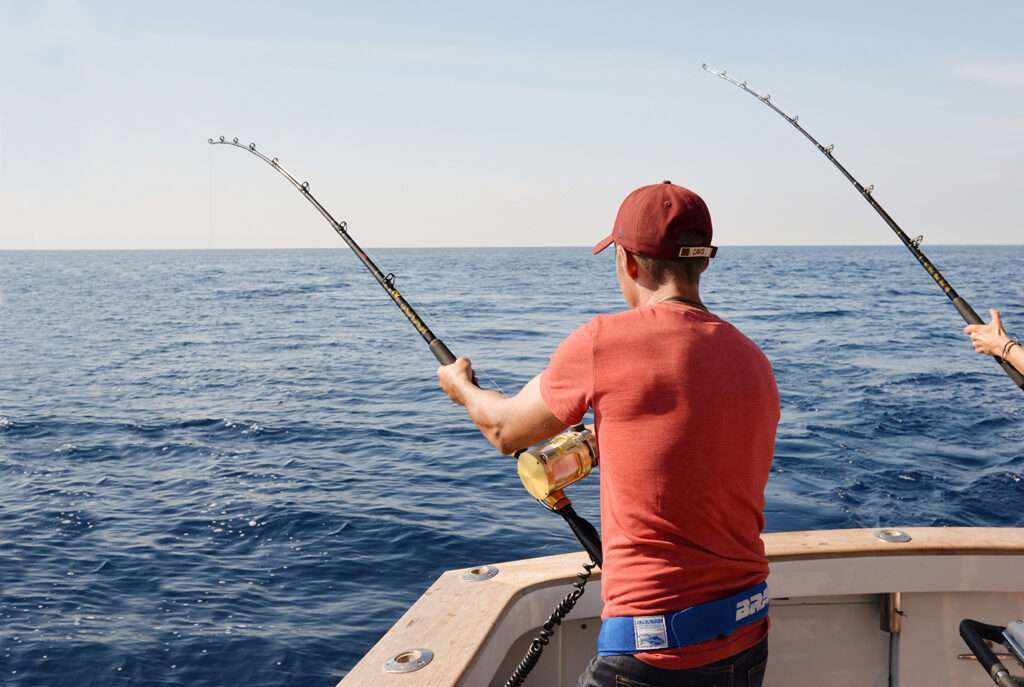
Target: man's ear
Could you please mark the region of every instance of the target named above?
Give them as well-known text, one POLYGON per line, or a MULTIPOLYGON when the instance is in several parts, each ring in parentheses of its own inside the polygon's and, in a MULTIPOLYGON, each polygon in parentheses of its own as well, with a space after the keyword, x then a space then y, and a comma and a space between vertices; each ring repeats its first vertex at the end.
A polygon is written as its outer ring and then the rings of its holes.
POLYGON ((626 271, 629 277, 634 281, 638 278, 640 270, 640 266, 633 254, 624 250, 625 264, 626 271))

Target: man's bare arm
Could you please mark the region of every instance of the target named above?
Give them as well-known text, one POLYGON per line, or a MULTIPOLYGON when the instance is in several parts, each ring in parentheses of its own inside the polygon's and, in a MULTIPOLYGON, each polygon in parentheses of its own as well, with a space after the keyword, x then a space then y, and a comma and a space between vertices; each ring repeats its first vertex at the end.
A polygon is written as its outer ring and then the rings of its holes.
POLYGON ((525 448, 554 435, 566 428, 566 424, 554 416, 542 398, 540 391, 540 375, 535 376, 516 396, 507 397, 495 391, 479 389, 472 381, 472 368, 469 360, 460 357, 454 364, 439 367, 438 374, 440 386, 452 400, 466 407, 469 416, 487 440, 501 453, 510 454, 519 449, 525 448))

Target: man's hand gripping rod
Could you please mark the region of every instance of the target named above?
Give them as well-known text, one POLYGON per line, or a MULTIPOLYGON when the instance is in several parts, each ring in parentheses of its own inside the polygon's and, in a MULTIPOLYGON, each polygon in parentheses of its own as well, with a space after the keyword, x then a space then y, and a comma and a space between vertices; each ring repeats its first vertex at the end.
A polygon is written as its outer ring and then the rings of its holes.
MULTIPOLYGON (((950 300, 963 319, 969 324, 983 324, 982 320, 973 309, 955 290, 919 248, 923 239, 922 235, 911 240, 873 196, 874 185, 864 186, 833 156, 834 145, 823 146, 799 124, 799 117, 795 115, 791 116, 772 103, 770 94, 760 95, 749 87, 746 81, 738 81, 728 75, 725 70, 714 70, 702 63, 702 68, 709 73, 725 80, 756 98, 787 121, 814 145, 843 175, 895 233, 950 300)), ((1016 385, 1024 391, 1024 376, 1001 358, 995 357, 997 362, 1016 385)))
POLYGON ((257 150, 255 143, 241 144, 238 138, 227 140, 223 135, 217 139, 209 138, 208 143, 212 145, 222 144, 229 145, 248 151, 268 164, 289 181, 318 211, 327 220, 338 235, 342 238, 423 338, 440 365, 448 365, 456 361, 456 357, 441 340, 437 338, 396 288, 394 274, 384 274, 352 238, 347 231, 347 224, 336 220, 310 192, 308 182, 300 182, 278 162, 278 157, 271 158, 257 150))

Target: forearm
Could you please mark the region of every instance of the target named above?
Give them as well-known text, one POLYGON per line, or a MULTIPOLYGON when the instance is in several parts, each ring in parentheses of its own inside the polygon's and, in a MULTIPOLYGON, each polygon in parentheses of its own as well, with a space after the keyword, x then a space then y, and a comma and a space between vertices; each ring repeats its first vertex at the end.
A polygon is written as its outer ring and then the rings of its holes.
POLYGON ((509 448, 504 441, 503 430, 506 423, 507 408, 510 402, 509 398, 496 391, 482 389, 471 384, 465 386, 460 389, 462 401, 470 418, 486 439, 503 454, 507 454, 524 447, 518 446, 509 448))
POLYGON ((502 454, 510 454, 546 439, 564 430, 566 425, 551 413, 543 401, 539 391, 540 379, 539 375, 527 384, 516 396, 508 397, 494 391, 481 389, 471 384, 465 384, 459 390, 460 401, 465 407, 471 419, 487 440, 502 454))
POLYGON ((536 376, 513 397, 508 397, 500 393, 479 388, 473 381, 472 369, 468 360, 461 358, 450 365, 440 367, 438 371, 440 385, 451 400, 465 407, 471 419, 487 440, 501 453, 510 454, 521 448, 526 448, 563 430, 566 425, 550 411, 543 399, 540 389, 540 375, 536 376))

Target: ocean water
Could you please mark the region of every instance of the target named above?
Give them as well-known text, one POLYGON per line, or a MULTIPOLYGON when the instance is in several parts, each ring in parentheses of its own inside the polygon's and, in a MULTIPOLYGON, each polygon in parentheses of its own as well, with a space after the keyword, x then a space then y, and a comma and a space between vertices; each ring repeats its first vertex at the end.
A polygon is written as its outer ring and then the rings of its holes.
MULTIPOLYGON (((435 363, 419 337, 347 249, 319 251, 0 253, 0 683, 6 685, 333 685, 444 569, 573 550, 576 544, 562 521, 533 503, 519 485, 511 459, 499 457, 436 387, 435 363)), ((784 409, 766 507, 768 530, 915 525, 1024 526, 1024 396, 991 361, 972 352, 955 311, 902 246, 842 248, 725 248, 704 280, 705 302, 760 344, 774 363, 784 409)), ((593 258, 585 248, 381 250, 370 251, 450 348, 473 359, 482 383, 512 392, 541 369, 557 342, 592 315, 622 308, 608 255, 593 258)), ((928 254, 977 310, 999 306, 1011 328, 1024 331, 1023 247, 931 247, 928 254)), ((578 511, 596 520, 597 479, 571 489, 578 511)))

